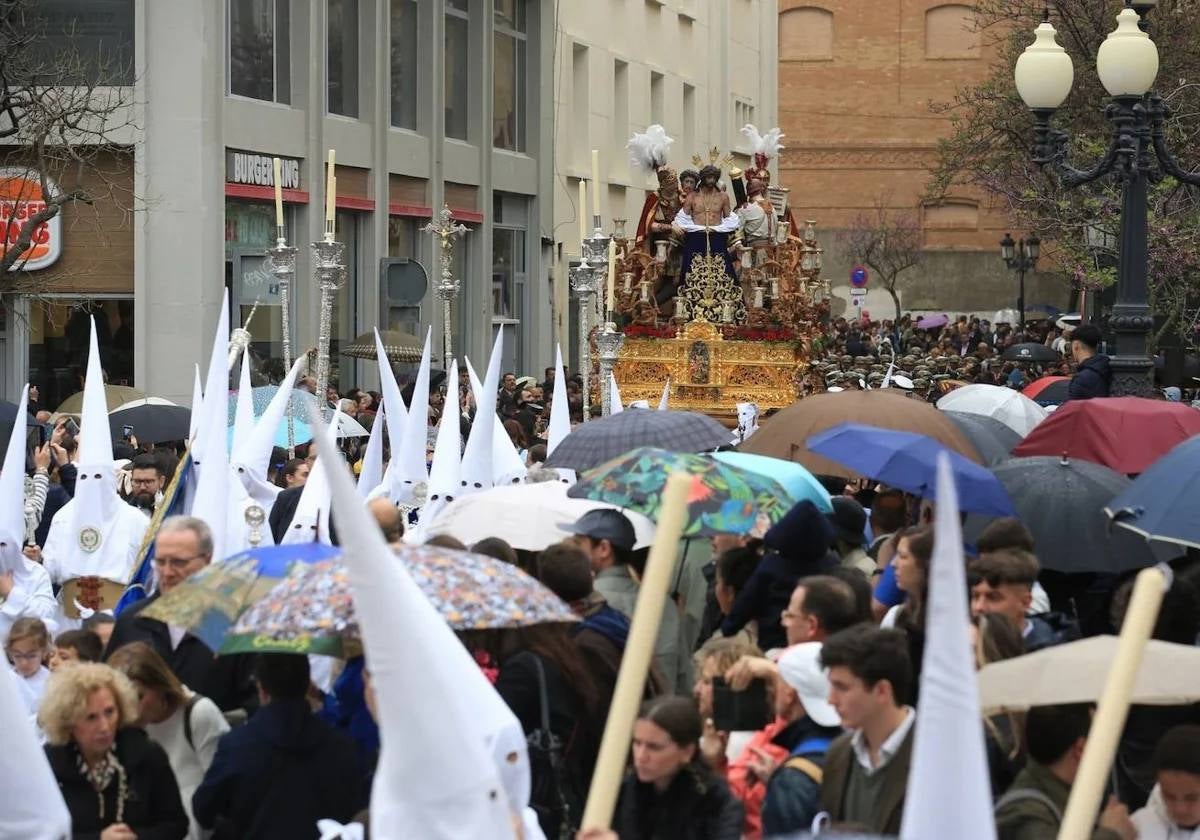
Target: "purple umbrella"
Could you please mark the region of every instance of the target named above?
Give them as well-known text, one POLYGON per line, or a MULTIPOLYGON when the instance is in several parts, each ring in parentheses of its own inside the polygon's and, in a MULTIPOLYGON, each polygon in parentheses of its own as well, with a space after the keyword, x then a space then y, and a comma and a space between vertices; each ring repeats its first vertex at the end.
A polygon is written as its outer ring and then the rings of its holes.
POLYGON ((938 315, 926 316, 919 319, 916 323, 917 329, 933 329, 945 326, 949 321, 948 316, 943 313, 938 315))

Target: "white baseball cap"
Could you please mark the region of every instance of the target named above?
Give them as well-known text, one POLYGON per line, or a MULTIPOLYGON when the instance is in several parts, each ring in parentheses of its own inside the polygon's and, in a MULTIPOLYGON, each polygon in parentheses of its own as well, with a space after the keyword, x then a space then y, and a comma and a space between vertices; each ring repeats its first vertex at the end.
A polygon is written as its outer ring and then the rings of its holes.
POLYGON ((780 676, 798 694, 807 716, 821 726, 830 727, 841 725, 840 715, 828 701, 830 686, 824 670, 820 663, 821 642, 807 642, 789 647, 781 656, 778 663, 780 676))

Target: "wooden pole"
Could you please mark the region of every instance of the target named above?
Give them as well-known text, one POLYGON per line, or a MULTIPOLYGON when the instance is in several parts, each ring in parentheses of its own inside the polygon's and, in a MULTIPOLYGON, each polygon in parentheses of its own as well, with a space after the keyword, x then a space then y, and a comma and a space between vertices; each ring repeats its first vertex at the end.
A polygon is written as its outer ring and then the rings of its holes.
POLYGON ((1057 840, 1087 840, 1092 837, 1107 779, 1126 719, 1138 670, 1166 591, 1171 585, 1171 575, 1157 567, 1143 570, 1138 574, 1121 629, 1116 652, 1088 736, 1078 772, 1074 781, 1057 840))
POLYGON ((585 829, 610 827, 626 765, 634 725, 643 693, 668 592, 672 570, 683 531, 690 477, 680 472, 669 476, 663 492, 655 539, 650 552, 636 602, 629 635, 621 663, 581 826, 585 829))

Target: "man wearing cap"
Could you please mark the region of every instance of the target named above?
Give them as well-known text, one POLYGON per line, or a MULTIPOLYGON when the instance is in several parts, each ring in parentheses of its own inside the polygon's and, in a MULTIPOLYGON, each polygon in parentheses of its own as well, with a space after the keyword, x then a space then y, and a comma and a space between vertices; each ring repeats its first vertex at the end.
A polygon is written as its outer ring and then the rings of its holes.
POLYGON ((780 680, 775 682, 775 703, 777 715, 789 722, 775 737, 772 742, 788 751, 788 758, 770 773, 762 814, 763 836, 788 835, 810 829, 814 819, 821 810, 819 797, 826 752, 833 740, 842 734, 840 717, 828 700, 829 684, 819 660, 822 645, 817 641, 789 647, 778 662, 780 680))
MULTIPOLYGON (((617 510, 597 509, 584 514, 575 522, 561 525, 562 530, 575 535, 575 543, 587 554, 595 577, 594 588, 612 608, 632 619, 639 589, 639 579, 644 570, 645 554, 635 559, 633 550, 636 540, 634 528, 629 519, 617 510)), ((686 695, 692 688, 691 659, 682 638, 682 628, 679 610, 669 596, 665 601, 654 654, 656 663, 667 684, 668 691, 686 695)))
POLYGON ((826 514, 833 528, 835 536, 834 547, 841 559, 841 566, 858 569, 870 580, 876 569, 876 565, 863 548, 867 518, 866 512, 860 503, 851 497, 838 496, 831 499, 833 509, 832 513, 826 514))

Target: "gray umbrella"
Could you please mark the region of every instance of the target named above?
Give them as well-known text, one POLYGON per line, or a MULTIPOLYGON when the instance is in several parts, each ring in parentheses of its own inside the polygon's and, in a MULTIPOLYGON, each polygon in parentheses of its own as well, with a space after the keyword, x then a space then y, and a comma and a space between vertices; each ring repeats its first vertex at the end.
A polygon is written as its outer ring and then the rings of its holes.
POLYGON ((1022 440, 1019 434, 1000 421, 990 417, 977 414, 953 411, 945 411, 946 416, 959 428, 977 450, 985 465, 990 467, 1011 459, 1010 450, 1022 440))
POLYGON ((731 431, 707 415, 690 412, 629 408, 619 413, 578 426, 560 443, 544 464, 548 467, 587 470, 642 446, 656 447, 674 452, 693 453, 707 451, 730 442, 731 431))
MULTIPOLYGON (((1176 547, 1157 548, 1126 529, 1111 529, 1103 509, 1130 483, 1129 479, 1101 465, 1079 460, 1070 461, 1052 455, 1012 459, 992 468, 1012 499, 1021 520, 1034 536, 1037 556, 1042 568, 1067 573, 1118 573, 1151 565, 1179 553, 1176 547)), ((967 539, 973 542, 987 521, 972 516, 966 525, 967 539)))

